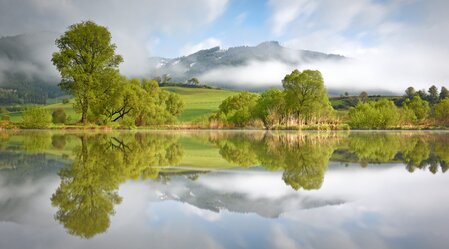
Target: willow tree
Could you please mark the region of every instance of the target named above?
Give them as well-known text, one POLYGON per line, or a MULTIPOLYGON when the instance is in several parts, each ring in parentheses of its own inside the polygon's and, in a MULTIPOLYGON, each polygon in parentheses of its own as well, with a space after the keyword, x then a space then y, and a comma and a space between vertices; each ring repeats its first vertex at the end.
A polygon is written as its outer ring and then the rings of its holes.
POLYGON ((91 21, 84 21, 70 26, 66 32, 55 41, 59 51, 53 54, 52 61, 61 74, 61 81, 59 85, 61 89, 71 94, 75 97, 75 109, 82 114, 81 122, 87 124, 87 117, 91 103, 96 98, 108 89, 108 84, 114 82, 113 78, 118 76, 118 66, 124 60, 121 56, 115 54, 116 45, 111 42, 111 35, 106 27, 100 26, 91 21))
POLYGON ((302 72, 295 70, 290 74, 285 76, 282 82, 285 92, 286 101, 288 112, 300 121, 308 122, 313 118, 320 118, 332 110, 324 84, 323 78, 320 72, 316 70, 305 70, 302 72))

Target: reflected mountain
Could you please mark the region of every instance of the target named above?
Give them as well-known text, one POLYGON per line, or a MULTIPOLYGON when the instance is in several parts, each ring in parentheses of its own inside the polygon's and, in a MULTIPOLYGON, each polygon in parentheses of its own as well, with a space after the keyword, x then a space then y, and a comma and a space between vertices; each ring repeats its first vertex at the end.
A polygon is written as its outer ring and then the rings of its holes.
POLYGON ((251 191, 258 192, 257 188, 258 184, 264 184, 264 180, 270 177, 275 180, 280 177, 277 175, 268 175, 257 171, 249 170, 241 171, 237 170, 232 172, 209 173, 209 174, 202 176, 200 180, 193 180, 189 177, 175 176, 171 178, 169 185, 165 184, 152 184, 150 189, 156 191, 159 195, 159 200, 173 200, 189 204, 198 208, 218 213, 225 210, 235 213, 253 213, 266 218, 277 218, 282 214, 289 211, 322 207, 326 206, 343 204, 345 201, 338 199, 329 200, 321 199, 317 199, 310 196, 306 196, 293 192, 288 192, 275 196, 261 196, 253 197, 251 191), (247 182, 246 189, 237 190, 226 186, 234 184, 233 179, 242 177, 246 177, 250 174, 251 182, 247 182), (207 181, 222 182, 227 182, 218 188, 208 186, 207 181))

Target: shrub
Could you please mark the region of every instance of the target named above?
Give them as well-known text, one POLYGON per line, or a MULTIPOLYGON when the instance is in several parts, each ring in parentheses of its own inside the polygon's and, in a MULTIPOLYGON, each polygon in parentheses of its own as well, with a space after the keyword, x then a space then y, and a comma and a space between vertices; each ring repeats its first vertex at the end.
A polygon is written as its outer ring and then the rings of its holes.
POLYGON ((24 128, 48 128, 51 123, 52 118, 49 112, 45 109, 41 107, 30 107, 25 110, 25 111, 23 115, 23 120, 22 124, 24 128))
POLYGON ((10 120, 10 116, 6 115, 4 115, 1 117, 1 121, 9 122, 10 120))
POLYGON ((62 100, 63 105, 64 104, 68 104, 69 103, 69 99, 65 98, 63 99, 62 100))
POLYGON ((427 101, 423 100, 418 96, 414 96, 411 100, 407 99, 404 103, 404 107, 407 111, 411 111, 413 115, 411 119, 417 120, 421 120, 426 119, 428 115, 430 110, 429 104, 427 101))
POLYGON ((253 118, 259 95, 257 94, 246 92, 242 92, 238 94, 227 98, 220 104, 218 113, 213 115, 212 119, 216 119, 221 121, 225 121, 232 125, 239 127, 243 127, 247 125, 253 118))
POLYGON ((434 114, 436 119, 440 120, 441 121, 449 121, 449 98, 445 98, 436 105, 435 106, 434 114))
POLYGON ((67 120, 67 116, 64 109, 60 108, 54 110, 52 114, 52 122, 55 124, 59 124, 57 123, 64 124, 67 120))
POLYGON ((2 107, 0 109, 0 113, 5 114, 5 113, 9 113, 10 112, 6 109, 8 108, 2 107))
POLYGON ((349 123, 352 128, 373 129, 382 129, 394 127, 398 125, 400 121, 400 114, 398 109, 393 102, 386 99, 382 99, 378 101, 370 101, 366 103, 359 103, 355 108, 351 108, 349 112, 349 123))

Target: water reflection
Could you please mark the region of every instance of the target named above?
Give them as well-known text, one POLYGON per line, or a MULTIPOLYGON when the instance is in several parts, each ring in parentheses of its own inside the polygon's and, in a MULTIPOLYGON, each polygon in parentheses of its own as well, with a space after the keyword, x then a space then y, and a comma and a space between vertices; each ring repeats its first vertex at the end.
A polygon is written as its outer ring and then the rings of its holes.
POLYGON ((97 133, 26 132, 22 133, 5 133, 0 136, 0 174, 11 179, 19 179, 26 174, 35 175, 49 171, 57 172, 60 182, 51 196, 51 205, 57 209, 54 218, 63 225, 68 233, 83 238, 91 238, 108 230, 116 208, 123 200, 119 193, 120 186, 130 180, 150 180, 157 183, 158 200, 174 200, 214 212, 225 210, 241 213, 252 212, 264 217, 275 218, 287 211, 343 204, 345 199, 337 197, 315 198, 307 195, 255 196, 245 193, 244 189, 257 182, 258 191, 268 193, 274 176, 295 191, 316 190, 321 188, 330 164, 337 165, 358 164, 363 167, 376 167, 376 164, 399 163, 408 171, 427 170, 433 174, 447 171, 449 159, 449 133, 414 132, 326 133, 246 132, 123 132, 97 133), (258 167, 276 174, 253 173, 236 177, 216 170, 234 168, 258 167), (232 192, 223 191, 233 185, 232 192), (207 154, 208 164, 203 163, 207 154), (176 183, 170 181, 176 177, 176 183))
POLYGON ((106 231, 110 223, 109 216, 114 214, 114 206, 120 203, 122 199, 117 192, 119 185, 129 179, 136 179, 140 177, 147 179, 155 179, 159 173, 159 167, 154 166, 171 165, 178 163, 183 153, 174 136, 150 136, 138 133, 118 136, 111 136, 104 134, 91 135, 85 134, 77 136, 82 143, 73 150, 73 163, 60 170, 58 174, 61 178, 61 183, 51 198, 52 205, 58 208, 55 218, 66 227, 69 233, 85 238, 89 238, 99 233, 106 231))

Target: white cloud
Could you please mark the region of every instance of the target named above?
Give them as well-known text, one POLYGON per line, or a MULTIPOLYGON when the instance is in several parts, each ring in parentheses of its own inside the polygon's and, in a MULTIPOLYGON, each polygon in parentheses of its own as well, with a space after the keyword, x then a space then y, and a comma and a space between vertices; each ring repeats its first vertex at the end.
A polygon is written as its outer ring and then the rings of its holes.
POLYGON ((368 90, 373 89, 386 89, 401 92, 408 86, 412 85, 418 88, 428 88, 431 84, 442 85, 449 85, 449 71, 444 67, 449 56, 449 33, 444 31, 449 29, 449 19, 445 11, 449 6, 449 2, 440 0, 424 1, 408 1, 398 0, 383 2, 364 0, 357 1, 351 0, 334 1, 330 0, 307 1, 298 1, 299 5, 291 5, 292 9, 288 10, 287 0, 271 0, 272 20, 282 16, 283 10, 294 14, 284 16, 287 20, 280 19, 273 27, 273 34, 281 34, 290 26, 288 37, 284 44, 291 48, 312 50, 345 55, 354 59, 344 63, 319 63, 300 66, 305 68, 311 67, 322 71, 326 82, 330 87, 343 87, 354 86, 358 89, 368 90), (405 8, 414 8, 420 10, 420 16, 405 8))
POLYGON ((180 54, 184 55, 188 55, 196 52, 200 50, 206 49, 218 46, 221 46, 222 44, 221 40, 218 39, 213 37, 211 37, 207 39, 196 44, 187 44, 180 50, 180 54))
POLYGON ((290 66, 278 61, 250 61, 245 65, 236 67, 226 66, 210 71, 200 76, 199 79, 203 82, 224 82, 233 87, 250 89, 257 87, 272 87, 281 85, 281 79, 288 73, 292 71, 295 67, 290 66))
POLYGON ((208 25, 223 13, 228 4, 228 0, 194 0, 190 1, 168 0, 163 1, 153 0, 136 0, 132 1, 110 0, 99 0, 95 1, 85 0, 26 0, 22 1, 10 0, 1 0, 0 5, 0 35, 13 35, 24 33, 43 31, 62 32, 71 24, 84 20, 91 20, 108 27, 118 48, 118 52, 124 56, 124 62, 121 68, 123 73, 130 75, 141 74, 148 71, 146 64, 148 43, 151 38, 152 32, 160 32, 173 36, 184 35, 208 25))
POLYGON ((301 14, 307 15, 309 13, 315 8, 313 2, 305 0, 270 0, 269 5, 273 10, 273 14, 270 20, 270 24, 273 32, 277 35, 281 35, 289 24, 297 18, 301 14))

